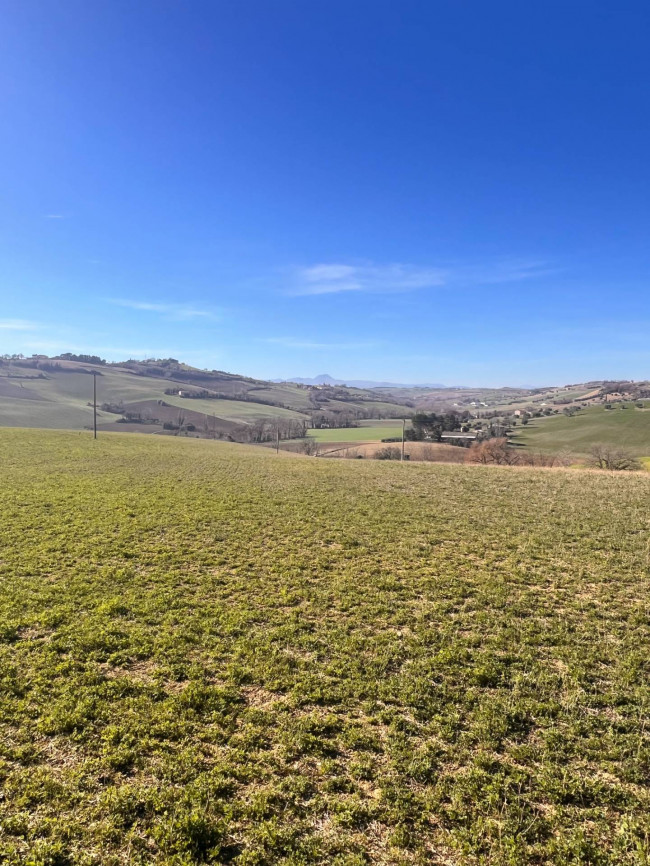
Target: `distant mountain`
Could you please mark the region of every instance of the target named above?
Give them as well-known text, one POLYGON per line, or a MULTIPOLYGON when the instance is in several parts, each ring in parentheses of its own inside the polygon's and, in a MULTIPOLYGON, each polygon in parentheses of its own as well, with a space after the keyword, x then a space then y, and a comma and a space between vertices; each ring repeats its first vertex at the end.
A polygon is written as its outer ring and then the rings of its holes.
POLYGON ((328 374, 321 374, 313 378, 293 377, 284 380, 280 379, 271 380, 277 383, 283 381, 299 384, 310 385, 347 385, 353 387, 365 389, 382 388, 414 388, 418 387, 427 388, 445 388, 445 385, 438 383, 406 384, 400 383, 374 381, 370 380, 336 379, 328 374))

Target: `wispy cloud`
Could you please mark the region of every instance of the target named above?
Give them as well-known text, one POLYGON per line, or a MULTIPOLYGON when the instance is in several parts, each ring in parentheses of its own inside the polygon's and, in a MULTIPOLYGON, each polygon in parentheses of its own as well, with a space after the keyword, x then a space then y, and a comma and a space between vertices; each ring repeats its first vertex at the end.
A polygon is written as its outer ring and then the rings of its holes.
POLYGON ((45 220, 46 219, 53 219, 57 220, 66 218, 64 214, 48 214, 44 215, 45 220))
POLYGON ((40 327, 39 323, 22 319, 0 319, 0 330, 17 331, 29 331, 36 330, 40 327))
POLYGON ((378 294, 399 293, 453 286, 475 286, 526 280, 552 272, 539 260, 508 259, 481 265, 451 265, 447 267, 421 266, 397 263, 381 265, 375 264, 354 265, 341 263, 317 264, 295 269, 288 294, 298 296, 313 296, 349 292, 361 292, 378 294))
POLYGON ((474 286, 519 282, 560 273, 560 269, 550 266, 547 262, 537 259, 531 259, 512 258, 495 262, 454 268, 450 270, 450 283, 474 286))
POLYGON ((345 350, 374 348, 381 345, 381 341, 362 341, 342 342, 338 343, 334 342, 320 342, 286 337, 280 337, 276 338, 266 338, 261 341, 268 344, 277 345, 287 348, 294 349, 331 350, 345 350))
POLYGON ((109 302, 115 305, 135 310, 154 313, 163 316, 168 319, 176 321, 189 321, 199 319, 218 321, 221 317, 214 310, 200 309, 191 305, 179 304, 160 303, 123 299, 109 299, 109 302))
POLYGON ((445 285, 445 272, 437 268, 425 268, 401 264, 377 265, 317 264, 312 266, 300 268, 296 271, 294 283, 290 293, 296 295, 315 295, 348 292, 394 293, 445 285))

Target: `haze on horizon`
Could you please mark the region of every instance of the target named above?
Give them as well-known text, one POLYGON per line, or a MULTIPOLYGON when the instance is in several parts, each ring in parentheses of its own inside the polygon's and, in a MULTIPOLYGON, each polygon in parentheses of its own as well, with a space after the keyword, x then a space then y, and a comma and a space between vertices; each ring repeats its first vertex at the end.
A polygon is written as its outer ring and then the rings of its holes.
POLYGON ((464 3, 265 0, 230 2, 143 0, 132 6, 123 0, 7 0, 0 13, 5 35, 0 64, 2 198, 0 202, 0 352, 89 352, 113 360, 156 355, 262 378, 314 377, 325 370, 335 378, 496 386, 557 384, 602 379, 649 378, 649 185, 650 8, 637 1, 618 11, 605 4, 464 3))

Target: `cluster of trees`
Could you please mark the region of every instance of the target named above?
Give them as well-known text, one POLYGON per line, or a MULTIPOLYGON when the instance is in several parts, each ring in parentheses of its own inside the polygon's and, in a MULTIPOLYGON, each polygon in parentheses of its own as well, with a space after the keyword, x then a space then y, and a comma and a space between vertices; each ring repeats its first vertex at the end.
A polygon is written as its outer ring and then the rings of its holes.
MULTIPOLYGON (((533 453, 509 445, 505 438, 493 438, 473 443, 466 454, 466 462, 497 465, 546 467, 567 466, 573 461, 571 456, 567 451, 556 454, 533 453)), ((617 471, 633 471, 642 469, 640 462, 627 451, 610 445, 598 444, 591 448, 588 465, 595 468, 617 471)))
POLYGON ((149 412, 129 411, 125 411, 120 419, 116 423, 157 424, 159 419, 152 416, 149 412))
POLYGON ((457 412, 449 411, 442 414, 432 413, 417 413, 410 418, 412 426, 406 432, 405 437, 411 441, 419 441, 426 440, 441 441, 442 433, 469 430, 468 423, 471 417, 468 411, 457 412))
MULTIPOLYGON (((377 450, 374 455, 374 459, 381 460, 401 460, 401 449, 394 446, 388 446, 377 450)), ((408 459, 407 455, 404 456, 408 459)))
POLYGON ((521 450, 508 444, 507 439, 496 437, 473 443, 466 454, 466 462, 482 464, 503 465, 513 466, 517 465, 542 467, 567 466, 572 461, 567 453, 551 454, 535 453, 521 450))
MULTIPOLYGON (((20 362, 27 362, 31 365, 44 366, 47 362, 56 361, 73 361, 97 365, 106 365, 107 361, 95 355, 64 353, 52 358, 42 355, 33 355, 29 358, 21 353, 15 354, 4 354, 0 357, 0 361, 20 362)), ((57 363, 56 368, 61 368, 57 363)))
POLYGON ((53 360, 66 361, 72 361, 91 364, 94 365, 106 365, 106 360, 96 355, 78 354, 69 353, 69 352, 55 356, 53 360))
POLYGON ((351 412, 313 412, 311 417, 313 429, 342 428, 352 428, 357 427, 360 419, 359 413, 350 411, 351 412))
POLYGON ((251 424, 241 424, 229 436, 230 440, 245 443, 255 443, 274 442, 279 436, 279 440, 298 439, 304 439, 307 435, 307 425, 305 421, 289 419, 263 419, 251 424))
MULTIPOLYGON (((23 368, 37 370, 41 371, 36 378, 47 378, 42 371, 49 372, 78 372, 75 370, 61 365, 60 361, 53 360, 49 359, 45 356, 34 356, 27 358, 21 354, 15 355, 4 355, 0 357, 0 365, 7 363, 23 368)), ((82 370, 79 372, 91 372, 87 370, 82 370)))
POLYGON ((602 444, 595 444, 590 451, 590 458, 589 462, 592 467, 602 469, 617 471, 634 471, 642 469, 641 463, 635 457, 625 450, 610 445, 602 444))

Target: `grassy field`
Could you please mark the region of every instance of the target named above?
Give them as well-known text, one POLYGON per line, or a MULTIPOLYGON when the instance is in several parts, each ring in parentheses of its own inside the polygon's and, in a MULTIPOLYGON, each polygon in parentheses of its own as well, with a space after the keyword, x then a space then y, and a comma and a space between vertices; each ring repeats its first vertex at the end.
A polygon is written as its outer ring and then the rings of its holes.
POLYGON ((377 421, 361 422, 361 426, 352 428, 341 428, 309 430, 308 435, 320 442, 326 443, 369 442, 400 436, 402 431, 402 420, 386 420, 384 421, 377 421))
POLYGON ((649 519, 650 477, 635 474, 322 460, 206 441, 114 435, 2 430, 0 435, 3 487, 0 515, 0 863, 44 866, 227 863, 244 864, 647 864, 650 853, 649 519))
POLYGON ((623 410, 617 405, 609 411, 600 406, 588 408, 571 417, 562 414, 541 419, 532 419, 526 427, 518 427, 512 441, 534 449, 552 453, 568 450, 577 455, 586 455, 593 444, 604 443, 621 447, 639 456, 650 456, 650 408, 638 409, 632 404, 624 404, 628 407, 623 410))
MULTIPOLYGON (((96 371, 98 404, 122 404, 127 411, 144 411, 148 417, 160 417, 159 430, 171 417, 167 411, 155 409, 159 400, 193 415, 192 422, 200 432, 214 417, 219 431, 229 435, 234 424, 250 424, 261 420, 276 419, 302 421, 308 419, 314 407, 308 390, 289 383, 275 384, 227 374, 196 372, 193 380, 191 368, 184 368, 176 373, 190 376, 190 381, 147 375, 148 365, 140 364, 136 371, 124 367, 65 362, 57 368, 50 363, 45 370, 13 363, 4 363, 0 358, 0 426, 64 429, 82 429, 92 424, 93 379, 90 372, 96 371), (190 399, 178 396, 178 391, 196 391, 204 388, 220 394, 246 395, 248 399, 190 399)), ((329 399, 320 391, 319 395, 324 401, 317 405, 324 411, 374 410, 392 415, 411 410, 394 403, 377 402, 372 392, 352 389, 353 402, 329 399)), ((100 425, 116 424, 120 413, 99 413, 100 425)))
POLYGON ((253 402, 245 401, 214 399, 185 399, 181 397, 168 395, 164 397, 166 402, 183 410, 191 410, 204 413, 208 416, 215 416, 231 421, 243 423, 249 422, 264 418, 272 418, 291 419, 300 421, 307 420, 307 416, 298 412, 275 406, 269 406, 253 402))
MULTIPOLYGON (((419 442, 405 442, 405 459, 449 463, 464 463, 467 456, 467 449, 452 446, 441 443, 419 442)), ((319 456, 328 457, 356 459, 360 457, 374 459, 378 453, 388 448, 399 454, 401 450, 401 442, 387 444, 379 442, 365 443, 352 443, 322 443, 320 449, 319 456)))

